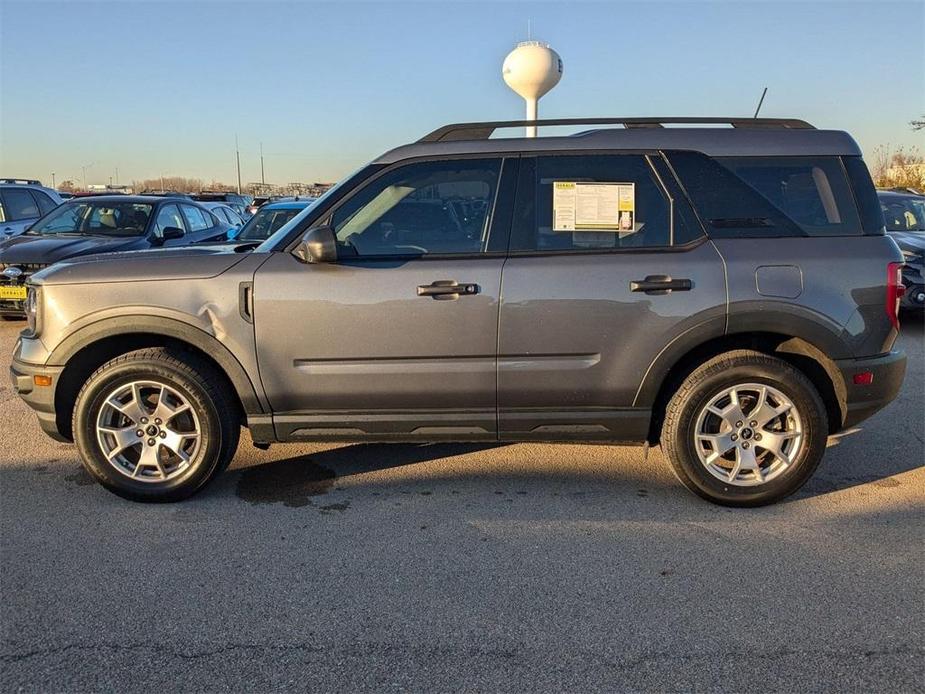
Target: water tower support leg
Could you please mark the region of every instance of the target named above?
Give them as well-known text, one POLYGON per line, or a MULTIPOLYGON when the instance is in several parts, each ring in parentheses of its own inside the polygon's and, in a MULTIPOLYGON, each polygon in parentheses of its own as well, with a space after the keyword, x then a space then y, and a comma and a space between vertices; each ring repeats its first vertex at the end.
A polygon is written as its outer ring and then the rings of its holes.
MULTIPOLYGON (((531 121, 537 121, 538 104, 538 100, 534 99, 526 99, 526 120, 531 121)), ((533 126, 527 126, 525 129, 525 137, 534 138, 537 136, 537 129, 535 125, 533 126)))

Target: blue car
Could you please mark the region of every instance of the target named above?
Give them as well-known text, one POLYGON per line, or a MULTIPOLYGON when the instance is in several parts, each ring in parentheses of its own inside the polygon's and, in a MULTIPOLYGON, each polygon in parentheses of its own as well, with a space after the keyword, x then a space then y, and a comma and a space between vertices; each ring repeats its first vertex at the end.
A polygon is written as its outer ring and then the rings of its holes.
POLYGON ((315 202, 316 198, 295 198, 291 200, 281 201, 264 204, 242 228, 229 231, 228 239, 238 242, 258 242, 266 239, 303 210, 315 202))

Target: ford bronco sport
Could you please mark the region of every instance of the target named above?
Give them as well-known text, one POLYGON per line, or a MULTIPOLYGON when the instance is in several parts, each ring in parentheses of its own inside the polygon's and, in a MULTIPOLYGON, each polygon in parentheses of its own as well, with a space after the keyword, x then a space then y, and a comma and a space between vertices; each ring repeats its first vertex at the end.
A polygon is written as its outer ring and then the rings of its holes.
POLYGON ((539 125, 621 125, 556 137, 494 138, 494 130, 524 121, 444 126, 416 143, 391 150, 341 183, 256 247, 170 249, 72 259, 40 271, 29 278, 28 327, 15 347, 12 381, 50 436, 76 444, 88 472, 112 492, 137 501, 172 501, 193 495, 229 465, 244 424, 256 445, 293 441, 591 441, 660 443, 678 478, 688 489, 720 505, 751 506, 774 502, 796 491, 818 467, 828 436, 865 419, 895 398, 903 378, 906 357, 895 349, 902 255, 885 231, 876 193, 856 143, 844 132, 817 130, 803 121, 768 119, 618 119, 541 121, 539 125))

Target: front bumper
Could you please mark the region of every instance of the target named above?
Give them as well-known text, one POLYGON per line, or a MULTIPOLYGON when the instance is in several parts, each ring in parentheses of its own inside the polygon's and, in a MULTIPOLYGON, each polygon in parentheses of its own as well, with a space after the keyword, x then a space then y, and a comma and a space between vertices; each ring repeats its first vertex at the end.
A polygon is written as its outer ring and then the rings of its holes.
POLYGON ((10 377, 13 388, 19 395, 36 413, 42 430, 53 439, 64 442, 70 442, 69 438, 61 433, 55 406, 55 391, 58 385, 59 379, 64 367, 60 366, 44 366, 23 362, 14 358, 10 367, 10 377), (51 386, 36 386, 33 378, 38 375, 51 377, 51 386))
POLYGON ((844 417, 843 428, 849 428, 870 417, 895 399, 902 385, 906 368, 906 357, 904 352, 898 350, 882 355, 869 358, 838 360, 836 364, 840 370, 845 387, 844 417), (869 385, 859 385, 854 382, 855 376, 868 373, 873 376, 869 385))

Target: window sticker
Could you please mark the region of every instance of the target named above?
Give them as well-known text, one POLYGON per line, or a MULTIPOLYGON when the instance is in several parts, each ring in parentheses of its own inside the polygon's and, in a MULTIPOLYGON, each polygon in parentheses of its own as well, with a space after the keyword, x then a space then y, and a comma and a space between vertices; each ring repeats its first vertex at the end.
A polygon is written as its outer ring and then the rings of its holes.
POLYGON ((553 181, 553 231, 570 232, 591 232, 598 231, 631 233, 637 230, 635 215, 635 184, 631 182, 597 182, 553 181))

